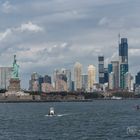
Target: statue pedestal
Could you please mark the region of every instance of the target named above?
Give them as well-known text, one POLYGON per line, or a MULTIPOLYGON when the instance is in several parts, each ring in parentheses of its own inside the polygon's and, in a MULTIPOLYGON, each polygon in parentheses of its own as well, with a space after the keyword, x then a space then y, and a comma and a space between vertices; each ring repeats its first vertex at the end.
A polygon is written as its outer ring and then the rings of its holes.
POLYGON ((20 91, 20 80, 17 78, 11 78, 10 81, 8 92, 16 92, 20 91))
POLYGON ((9 82, 10 83, 9 86, 8 91, 4 93, 5 99, 12 101, 16 101, 25 100, 23 99, 28 100, 32 100, 32 95, 31 97, 29 93, 25 93, 21 91, 20 86, 20 82, 19 78, 11 78, 9 82))

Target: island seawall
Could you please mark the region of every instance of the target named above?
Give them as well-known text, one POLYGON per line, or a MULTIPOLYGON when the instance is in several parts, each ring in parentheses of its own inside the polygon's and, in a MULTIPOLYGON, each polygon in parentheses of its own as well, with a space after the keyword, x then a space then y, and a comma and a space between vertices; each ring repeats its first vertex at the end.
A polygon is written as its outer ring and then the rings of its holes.
POLYGON ((121 94, 115 94, 112 96, 103 96, 103 94, 97 93, 69 93, 63 92, 57 93, 46 93, 36 94, 30 93, 18 92, 10 94, 8 93, 10 92, 0 93, 0 103, 21 102, 74 102, 87 102, 95 100, 107 100, 130 99, 138 99, 140 98, 133 95, 135 94, 130 94, 122 93, 122 96, 116 96, 121 94), (111 98, 114 97, 116 98, 111 98), (129 96, 126 96, 127 95, 129 96))
POLYGON ((89 99, 85 100, 85 97, 82 95, 65 95, 67 96, 59 95, 50 95, 52 94, 48 95, 50 94, 43 96, 45 95, 41 96, 43 95, 25 95, 27 94, 22 95, 18 95, 14 94, 10 95, 6 95, 5 93, 3 94, 1 94, 0 97, 0 103, 4 103, 8 102, 6 103, 15 102, 57 102, 68 101, 66 102, 73 101, 90 101, 89 99))

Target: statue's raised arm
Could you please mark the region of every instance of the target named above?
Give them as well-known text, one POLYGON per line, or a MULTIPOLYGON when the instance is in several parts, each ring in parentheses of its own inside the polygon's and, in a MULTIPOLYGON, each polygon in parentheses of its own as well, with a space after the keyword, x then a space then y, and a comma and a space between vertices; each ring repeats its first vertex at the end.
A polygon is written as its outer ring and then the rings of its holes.
POLYGON ((13 70, 12 71, 12 78, 19 78, 19 66, 16 62, 16 55, 14 55, 13 70))

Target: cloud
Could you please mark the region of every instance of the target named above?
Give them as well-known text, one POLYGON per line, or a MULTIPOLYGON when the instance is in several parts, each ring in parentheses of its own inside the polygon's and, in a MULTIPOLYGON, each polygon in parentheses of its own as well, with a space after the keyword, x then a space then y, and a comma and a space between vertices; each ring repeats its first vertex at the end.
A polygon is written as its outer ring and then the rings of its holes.
POLYGON ((11 35, 16 35, 17 33, 21 33, 25 31, 31 32, 35 32, 35 33, 43 31, 43 28, 37 25, 32 23, 33 22, 28 21, 30 22, 21 24, 21 26, 19 27, 15 27, 6 29, 4 32, 0 32, 0 41, 2 41, 6 39, 11 35))
MULTIPOLYGON (((20 64, 21 74, 26 77, 26 84, 30 77, 25 74, 34 72, 33 71, 45 73, 53 73, 53 68, 59 68, 64 67, 72 69, 75 61, 80 61, 83 65, 83 72, 86 72, 88 64, 92 64, 98 67, 98 55, 103 54, 105 58, 106 67, 111 60, 118 59, 118 33, 120 33, 122 37, 128 37, 129 53, 129 64, 137 66, 139 65, 139 59, 138 59, 140 44, 139 38, 140 34, 140 24, 139 13, 140 11, 139 6, 140 2, 137 0, 134 2, 131 0, 106 0, 108 1, 102 0, 70 0, 72 1, 64 0, 28 0, 20 1, 15 0, 2 3, 1 7, 2 13, 1 11, 0 30, 0 57, 6 59, 0 59, 0 64, 2 65, 11 64, 11 59, 13 54, 17 54, 18 63, 20 64)), ((135 66, 132 72, 136 71, 135 66)), ((28 87, 28 84, 25 86, 28 87)))
POLYGON ((10 13, 16 9, 9 1, 7 1, 3 3, 2 6, 2 12, 6 13, 6 14, 10 13))
POLYGON ((37 25, 36 25, 29 21, 28 23, 25 23, 20 26, 22 27, 16 28, 21 31, 21 32, 26 31, 38 32, 43 31, 43 28, 37 25))
POLYGON ((106 17, 104 17, 100 19, 98 24, 101 26, 109 24, 110 20, 106 17))
POLYGON ((138 49, 129 49, 129 54, 131 57, 134 56, 139 56, 140 54, 140 48, 138 49))
POLYGON ((1 33, 0 34, 0 41, 4 40, 4 39, 12 33, 12 30, 10 29, 6 29, 6 31, 1 33))

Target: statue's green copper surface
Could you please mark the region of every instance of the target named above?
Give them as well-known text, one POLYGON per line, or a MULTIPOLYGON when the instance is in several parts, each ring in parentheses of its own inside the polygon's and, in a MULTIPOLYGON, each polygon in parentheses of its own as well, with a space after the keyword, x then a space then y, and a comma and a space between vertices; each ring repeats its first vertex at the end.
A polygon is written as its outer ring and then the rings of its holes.
POLYGON ((14 55, 13 70, 12 73, 12 78, 19 78, 19 66, 16 62, 16 55, 14 55))

